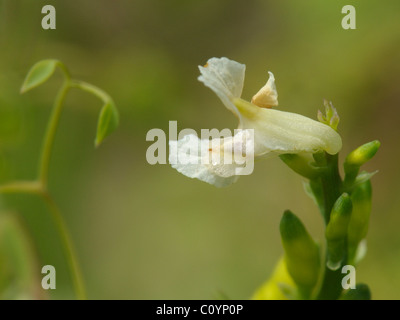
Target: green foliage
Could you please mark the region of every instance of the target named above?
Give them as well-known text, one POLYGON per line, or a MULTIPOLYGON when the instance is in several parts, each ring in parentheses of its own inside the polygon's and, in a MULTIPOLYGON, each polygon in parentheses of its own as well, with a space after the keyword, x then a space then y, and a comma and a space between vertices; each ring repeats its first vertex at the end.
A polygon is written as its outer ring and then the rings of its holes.
POLYGON ((23 84, 21 88, 21 93, 24 93, 42 84, 48 80, 54 72, 56 68, 59 63, 59 61, 51 59, 47 59, 49 60, 44 60, 40 61, 33 66, 28 73, 23 84))
POLYGON ((114 131, 118 127, 119 121, 119 117, 118 112, 112 100, 106 102, 101 111, 99 116, 95 144, 96 147, 100 145, 104 138, 114 131))
MULTIPOLYGON (((98 147, 106 137, 118 127, 119 121, 119 114, 114 102, 109 95, 102 90, 92 85, 79 80, 74 80, 70 78, 69 72, 63 63, 57 60, 42 60, 33 66, 28 73, 21 89, 21 93, 24 93, 38 86, 48 80, 55 70, 57 66, 62 70, 65 77, 64 92, 66 93, 70 87, 74 87, 90 93, 96 96, 102 100, 104 104, 99 115, 95 142, 95 146, 98 147)), ((56 108, 62 109, 62 103, 56 103, 55 109, 56 108)), ((65 94, 63 94, 62 99, 63 100, 65 94)))
MULTIPOLYGON (((99 117, 95 145, 98 146, 104 139, 108 135, 118 127, 118 112, 113 101, 109 95, 102 90, 90 84, 77 80, 72 80, 66 67, 59 60, 44 60, 35 64, 28 73, 21 90, 22 94, 38 86, 48 80, 58 66, 63 71, 64 77, 64 82, 56 98, 47 128, 44 140, 40 161, 39 172, 37 180, 31 181, 13 181, 7 184, 0 186, 0 193, 10 193, 33 194, 40 196, 46 204, 52 215, 56 227, 61 239, 69 266, 77 297, 78 299, 86 299, 86 294, 80 270, 70 236, 65 223, 59 209, 48 190, 48 173, 52 149, 54 144, 54 140, 65 98, 70 88, 78 88, 94 95, 100 98, 104 104, 99 117)), ((13 275, 9 270, 25 270, 21 267, 29 267, 29 262, 21 263, 11 266, 7 269, 7 262, 14 261, 9 259, 3 260, 4 256, 4 247, 0 247, 0 261, 5 267, 0 275, 0 292, 7 292, 11 286, 10 281, 12 281, 13 275)), ((22 244, 17 242, 18 238, 11 238, 7 237, 2 243, 5 245, 11 244, 17 253, 22 244)), ((23 254, 16 256, 14 260, 23 259, 23 254)), ((16 277, 24 279, 23 274, 16 277)))
MULTIPOLYGON (((295 172, 310 180, 304 183, 305 190, 318 206, 326 223, 325 235, 326 245, 325 271, 322 278, 320 287, 314 298, 321 299, 338 299, 343 291, 341 284, 341 267, 347 264, 355 265, 365 254, 366 250, 365 242, 371 210, 371 184, 370 180, 375 173, 359 172, 361 166, 374 157, 380 146, 380 142, 376 140, 361 146, 350 153, 343 163, 345 175, 344 181, 340 176, 338 168, 338 156, 321 153, 314 153, 314 163, 301 156, 293 155, 280 155, 281 160, 295 172)), ((319 267, 315 262, 317 258, 315 244, 298 218, 290 212, 286 211, 281 222, 280 229, 288 271, 301 292, 311 293, 320 273, 319 267), (313 274, 305 272, 312 270, 313 274)), ((336 129, 339 121, 339 117, 336 110, 331 103, 325 101, 326 115, 319 112, 318 117, 320 121, 336 129)), ((342 299, 370 299, 369 288, 361 284, 358 289, 350 290, 343 294, 342 299)), ((303 294, 303 298, 308 296, 303 294)))

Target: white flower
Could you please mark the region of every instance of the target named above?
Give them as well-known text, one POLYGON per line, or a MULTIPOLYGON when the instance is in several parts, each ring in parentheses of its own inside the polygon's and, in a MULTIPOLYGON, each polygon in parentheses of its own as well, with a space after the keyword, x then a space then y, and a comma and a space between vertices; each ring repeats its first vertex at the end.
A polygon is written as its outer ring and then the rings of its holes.
MULTIPOLYGON (((201 74, 198 79, 215 92, 225 105, 239 120, 239 128, 245 132, 250 129, 254 129, 254 137, 249 138, 247 134, 235 135, 232 139, 225 138, 217 139, 222 148, 217 151, 225 153, 225 149, 232 150, 232 143, 240 140, 246 157, 258 157, 266 155, 277 155, 285 153, 314 153, 323 150, 330 154, 336 154, 341 149, 342 143, 339 134, 329 126, 298 114, 269 109, 278 105, 278 96, 275 85, 274 75, 269 71, 269 78, 265 86, 260 89, 253 97, 250 103, 240 98, 242 93, 245 70, 245 65, 225 58, 211 58, 204 67, 199 66, 201 74)), ((183 154, 187 154, 188 149, 199 151, 198 145, 204 145, 203 151, 194 156, 198 160, 209 156, 207 152, 211 153, 216 151, 207 147, 209 140, 199 140, 195 135, 176 141, 170 141, 170 162, 174 168, 185 175, 219 186, 226 186, 236 181, 238 173, 234 169, 241 166, 235 163, 226 165, 209 163, 187 164, 179 160, 183 154)))

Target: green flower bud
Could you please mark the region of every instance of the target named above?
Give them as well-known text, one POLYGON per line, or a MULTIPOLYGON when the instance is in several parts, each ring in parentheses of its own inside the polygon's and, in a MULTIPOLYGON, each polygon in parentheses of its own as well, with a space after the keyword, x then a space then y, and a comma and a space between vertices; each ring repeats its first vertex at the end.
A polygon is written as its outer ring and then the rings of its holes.
POLYGON ((371 293, 369 287, 365 284, 357 284, 355 289, 350 289, 344 292, 340 300, 371 300, 371 293))
POLYGON ((375 155, 378 150, 380 146, 380 141, 376 140, 365 144, 361 146, 349 153, 345 160, 344 165, 344 169, 346 174, 345 179, 345 184, 351 184, 355 179, 361 166, 371 159, 375 155))
POLYGON ((299 174, 311 180, 315 179, 319 177, 323 169, 312 165, 313 160, 312 157, 308 157, 304 154, 283 154, 279 156, 282 161, 294 171, 299 174))
POLYGON ((347 193, 343 193, 336 201, 332 209, 329 222, 326 229, 326 236, 327 240, 339 240, 345 238, 347 235, 348 226, 350 219, 352 211, 352 202, 350 197, 347 193))
POLYGON ((343 259, 345 255, 345 243, 347 235, 349 223, 352 211, 352 202, 349 195, 345 193, 338 198, 333 207, 331 213, 329 222, 327 226, 325 234, 327 241, 328 259, 327 266, 332 270, 337 270, 340 266, 343 259))
POLYGON ((353 209, 350 220, 348 228, 348 236, 349 258, 354 259, 356 251, 359 243, 366 237, 368 229, 371 210, 372 191, 371 182, 368 180, 361 184, 356 187, 353 192, 351 196, 352 201, 353 205, 353 209))
POLYGON ((301 293, 305 298, 309 296, 314 286, 316 285, 320 268, 320 261, 319 250, 317 245, 308 233, 300 220, 291 211, 285 211, 281 220, 280 226, 280 230, 282 242, 285 252, 285 258, 288 271, 292 278, 298 286, 301 293))
POLYGON ((377 140, 370 142, 363 145, 359 147, 353 151, 346 157, 345 164, 350 165, 354 165, 359 167, 364 164, 371 159, 375 155, 378 150, 380 146, 380 142, 377 140))

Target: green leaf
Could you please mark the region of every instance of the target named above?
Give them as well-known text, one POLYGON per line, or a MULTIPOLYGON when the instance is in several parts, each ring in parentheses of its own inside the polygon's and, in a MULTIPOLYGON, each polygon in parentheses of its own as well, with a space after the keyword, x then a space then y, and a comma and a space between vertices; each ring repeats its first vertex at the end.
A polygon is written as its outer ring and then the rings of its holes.
POLYGON ((378 170, 375 171, 370 173, 364 171, 359 174, 356 178, 353 184, 353 188, 354 188, 362 184, 363 184, 368 181, 377 173, 378 173, 378 170))
POLYGON ((100 113, 98 122, 96 138, 95 142, 95 146, 98 147, 102 142, 106 136, 107 136, 117 128, 119 123, 119 116, 118 111, 112 101, 108 101, 103 107, 100 113))
POLYGON ((50 59, 46 60, 43 60, 37 63, 31 68, 26 77, 23 84, 21 89, 21 93, 24 93, 40 85, 49 79, 54 72, 59 62, 58 60, 50 59))

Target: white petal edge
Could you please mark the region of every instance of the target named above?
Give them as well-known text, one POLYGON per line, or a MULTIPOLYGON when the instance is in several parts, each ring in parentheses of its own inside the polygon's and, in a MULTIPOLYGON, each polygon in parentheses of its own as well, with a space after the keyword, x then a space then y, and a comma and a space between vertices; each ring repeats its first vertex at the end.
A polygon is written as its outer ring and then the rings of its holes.
POLYGON ((222 101, 226 107, 231 111, 240 119, 240 115, 235 105, 231 102, 235 98, 240 98, 243 88, 245 73, 245 65, 229 59, 225 57, 220 58, 210 58, 205 66, 198 66, 201 74, 198 78, 206 86, 213 90, 222 101))
POLYGON ((222 138, 216 138, 211 140, 205 139, 199 139, 196 135, 190 134, 177 141, 169 141, 169 162, 174 169, 188 177, 195 178, 213 185, 217 187, 225 187, 234 183, 238 178, 237 174, 250 174, 254 163, 253 134, 249 135, 248 129, 235 133, 234 137, 222 138), (232 150, 247 150, 247 156, 241 159, 245 162, 241 164, 236 163, 232 154, 232 150), (225 151, 227 155, 221 156, 220 162, 216 163, 212 163, 212 154, 223 154, 225 151), (222 163, 222 159, 228 155, 232 156, 232 162, 228 164, 222 163), (249 162, 251 156, 251 166, 245 169, 249 162))

